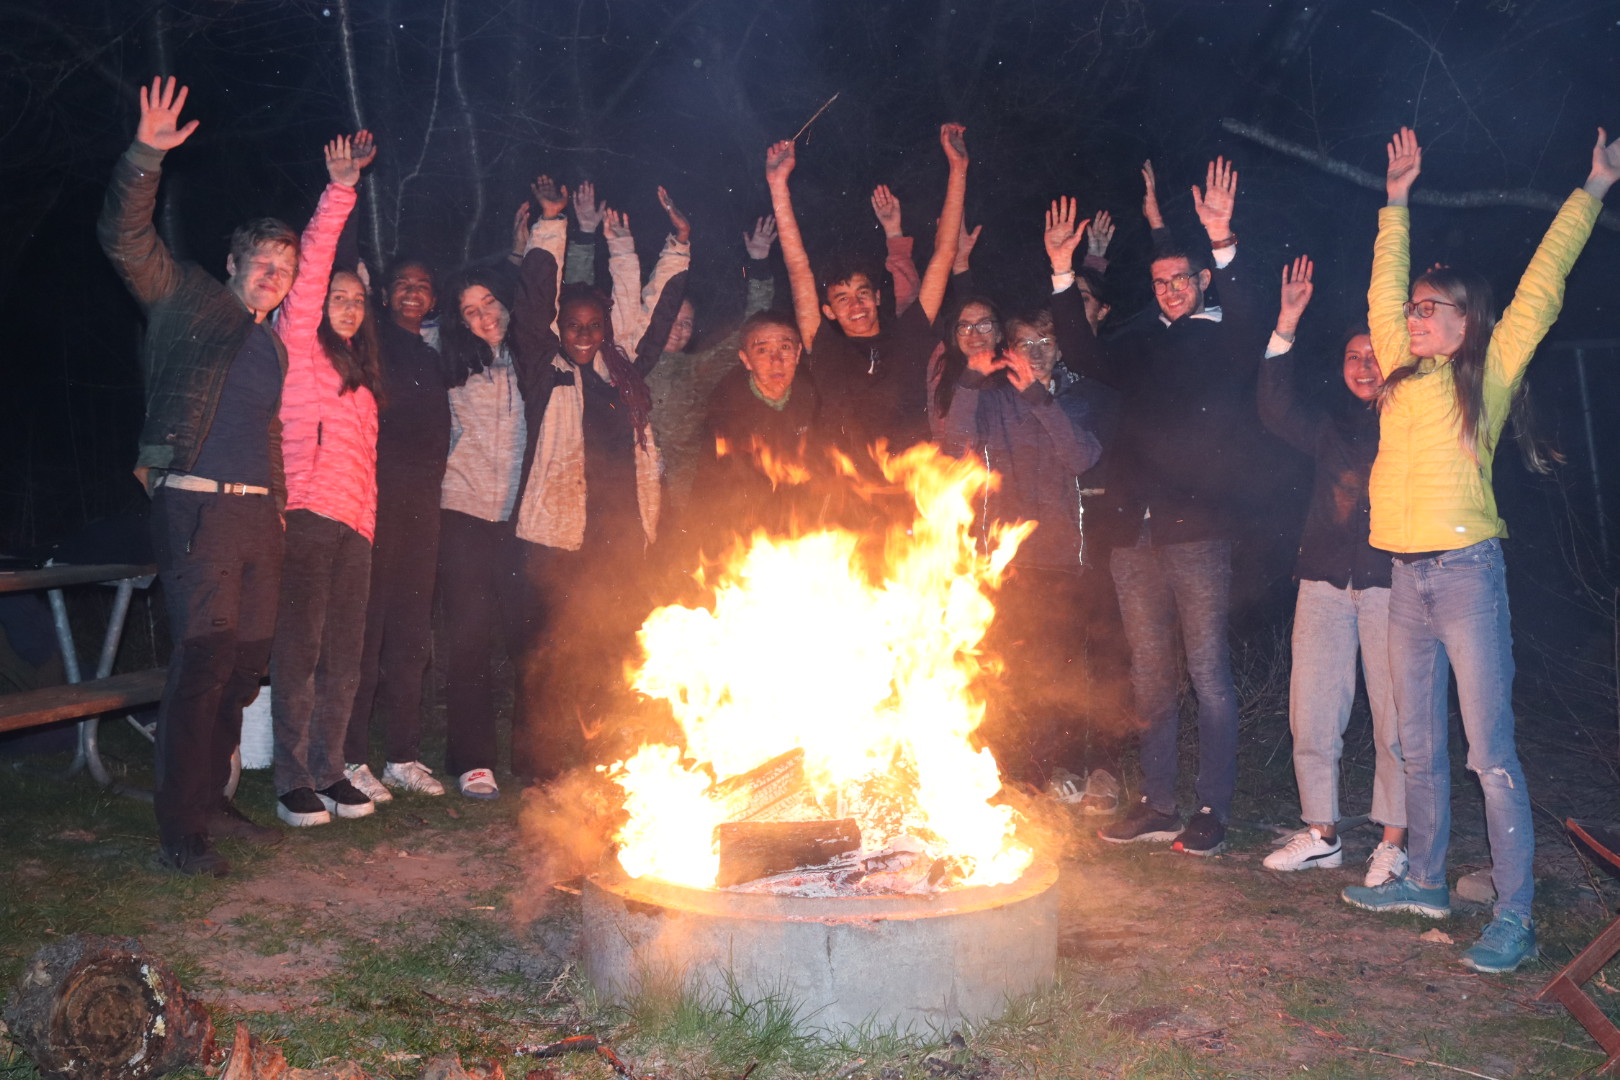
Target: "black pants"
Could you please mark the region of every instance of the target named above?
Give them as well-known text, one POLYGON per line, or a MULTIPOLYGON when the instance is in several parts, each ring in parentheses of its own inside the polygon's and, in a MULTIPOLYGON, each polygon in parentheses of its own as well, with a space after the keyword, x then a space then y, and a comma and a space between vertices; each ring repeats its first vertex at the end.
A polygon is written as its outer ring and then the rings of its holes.
POLYGON ((189 492, 165 487, 155 491, 150 527, 174 644, 158 720, 155 810, 162 841, 171 847, 187 834, 206 833, 209 815, 219 806, 230 774, 230 758, 240 738, 242 708, 254 698, 268 665, 275 623, 283 547, 283 532, 272 497, 189 492))
POLYGON ((447 719, 446 772, 453 778, 473 769, 496 767, 498 752, 493 670, 497 660, 497 641, 510 659, 515 700, 512 715, 522 716, 521 692, 515 674, 528 643, 532 600, 523 575, 521 542, 516 539, 513 522, 489 522, 454 510, 441 510, 438 586, 443 612, 443 641, 447 719))
POLYGON ((275 735, 274 770, 278 795, 306 787, 321 790, 343 778, 343 743, 357 685, 370 575, 371 544, 352 527, 307 510, 287 511, 286 547, 272 660, 272 713, 275 735))
POLYGON ((379 505, 373 547, 370 592, 363 643, 359 682, 344 748, 346 762, 366 763, 370 756, 371 719, 375 708, 382 711, 386 761, 403 763, 420 760, 422 691, 430 652, 432 605, 437 569, 441 515, 439 507, 440 484, 427 478, 410 478, 387 484, 379 475, 379 505))
POLYGON ((1118 709, 1126 686, 1122 668, 1110 675, 1108 659, 1118 621, 1117 608, 1111 622, 1103 605, 1113 601, 1105 576, 1086 569, 1080 573, 1018 566, 996 597, 997 616, 990 633, 991 647, 1006 663, 1004 680, 988 713, 981 737, 992 749, 1005 777, 1043 787, 1058 767, 1084 777, 1092 768, 1104 768, 1118 776, 1124 717, 1118 709), (1106 591, 1098 596, 1098 579, 1106 591))

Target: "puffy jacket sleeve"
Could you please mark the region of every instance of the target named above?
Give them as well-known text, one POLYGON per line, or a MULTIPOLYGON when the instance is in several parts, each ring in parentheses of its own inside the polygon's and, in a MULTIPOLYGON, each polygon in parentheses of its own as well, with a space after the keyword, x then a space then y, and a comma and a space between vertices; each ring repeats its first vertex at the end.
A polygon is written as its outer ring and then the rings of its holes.
POLYGON ((115 269, 139 304, 146 308, 176 291, 184 274, 154 228, 153 218, 164 152, 135 141, 117 161, 97 226, 98 240, 115 269))
POLYGON ((632 236, 618 236, 607 239, 612 302, 610 317, 613 339, 628 353, 632 351, 645 329, 645 316, 641 308, 640 291, 640 265, 632 236))
POLYGON ((277 315, 275 329, 288 350, 288 387, 290 391, 296 373, 324 357, 316 336, 323 314, 339 237, 356 201, 355 188, 330 182, 322 194, 312 218, 300 239, 298 274, 277 315))
POLYGON ((1379 210, 1379 227, 1374 249, 1372 272, 1368 296, 1368 325, 1379 367, 1385 377, 1411 361, 1410 343, 1404 312, 1410 284, 1410 221, 1408 207, 1386 206, 1379 210))
POLYGON ((1577 188, 1566 200, 1539 245, 1494 333, 1487 357, 1486 385, 1498 384, 1510 393, 1523 378, 1525 366, 1561 311, 1567 275, 1586 244, 1601 209, 1601 202, 1585 191, 1577 188))

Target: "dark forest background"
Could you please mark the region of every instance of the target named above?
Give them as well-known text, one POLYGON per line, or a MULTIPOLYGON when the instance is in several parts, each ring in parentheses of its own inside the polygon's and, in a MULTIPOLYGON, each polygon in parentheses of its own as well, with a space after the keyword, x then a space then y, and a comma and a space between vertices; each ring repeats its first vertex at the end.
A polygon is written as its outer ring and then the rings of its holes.
MULTIPOLYGON (((1119 219, 1110 277, 1120 311, 1147 305, 1139 163, 1153 158, 1171 225, 1195 230, 1187 189, 1216 153, 1234 158, 1243 177, 1235 222, 1246 263, 1274 269, 1298 251, 1316 257, 1318 289, 1301 345, 1314 392, 1335 392, 1342 330, 1362 313, 1387 137, 1401 123, 1417 127, 1427 153, 1420 189, 1433 194, 1504 193, 1476 208, 1416 207, 1413 261, 1472 265, 1487 272, 1504 304, 1558 202, 1585 177, 1597 126, 1620 135, 1620 8, 1611 0, 1278 0, 898 0, 60 0, 50 5, 0 0, 0 338, 6 377, 0 400, 0 551, 37 551, 97 519, 141 512, 145 498, 129 473, 141 414, 137 313, 94 243, 93 226, 111 164, 133 134, 139 81, 172 72, 193 89, 187 112, 203 126, 166 164, 160 228, 176 251, 222 273, 227 232, 242 218, 270 213, 302 225, 323 182, 319 144, 362 123, 377 132, 383 152, 366 181, 360 231, 373 259, 420 253, 447 270, 506 250, 512 212, 536 173, 596 181, 600 197, 629 212, 646 256, 666 231, 653 191, 663 183, 694 221, 694 283, 700 326, 720 327, 740 304, 741 231, 769 209, 761 165, 766 143, 792 135, 834 92, 839 97, 802 139, 794 190, 813 256, 834 247, 882 250, 866 197, 877 182, 893 186, 925 259, 945 176, 935 129, 948 118, 966 123, 972 157, 967 220, 985 227, 974 261, 979 281, 1016 306, 1039 298, 1046 278, 1039 228, 1045 203, 1063 193, 1119 219)), ((1570 277, 1566 310, 1532 371, 1542 420, 1569 459, 1552 480, 1529 480, 1506 449, 1499 459, 1499 496, 1514 531, 1517 614, 1564 650, 1608 650, 1613 620, 1607 549, 1620 453, 1613 406, 1620 388, 1620 221, 1610 215, 1570 277)), ((1285 450, 1257 470, 1251 598, 1284 599, 1308 467, 1285 450)))

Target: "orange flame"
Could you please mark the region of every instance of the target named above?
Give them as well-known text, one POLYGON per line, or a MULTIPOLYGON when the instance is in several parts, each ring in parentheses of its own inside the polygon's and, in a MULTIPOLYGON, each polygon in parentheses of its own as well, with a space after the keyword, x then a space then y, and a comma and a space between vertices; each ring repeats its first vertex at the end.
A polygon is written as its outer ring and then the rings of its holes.
POLYGON ((1001 787, 997 764, 988 749, 973 750, 970 739, 986 708, 976 684, 991 662, 978 651, 995 611, 989 595, 1034 523, 996 527, 986 553, 977 551, 972 529, 974 500, 999 478, 971 458, 954 460, 923 444, 895 458, 878 457, 886 479, 905 488, 916 505, 914 520, 889 529, 881 554, 873 556, 857 534, 833 528, 789 538, 756 533, 714 576, 711 608, 663 607, 651 613, 638 634, 644 658, 631 677, 639 693, 667 702, 684 733, 684 748, 650 744, 606 771, 623 790, 629 819, 616 838, 625 872, 700 887, 713 886, 720 858, 714 828, 741 810, 721 784, 795 747, 803 751, 805 777, 823 816, 856 816, 868 854, 904 838, 935 858, 953 856, 966 884, 995 884, 1016 879, 1033 856, 1014 836, 1014 811, 988 803, 1001 787))

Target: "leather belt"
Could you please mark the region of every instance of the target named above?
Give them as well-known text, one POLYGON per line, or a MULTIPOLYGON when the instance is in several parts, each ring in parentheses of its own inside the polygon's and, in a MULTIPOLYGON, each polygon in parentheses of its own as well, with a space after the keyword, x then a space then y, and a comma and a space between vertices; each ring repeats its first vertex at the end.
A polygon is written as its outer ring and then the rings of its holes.
POLYGON ((269 487, 222 482, 184 473, 166 472, 158 476, 153 485, 154 489, 158 487, 168 487, 182 490, 243 496, 250 495, 264 496, 270 494, 269 487))

